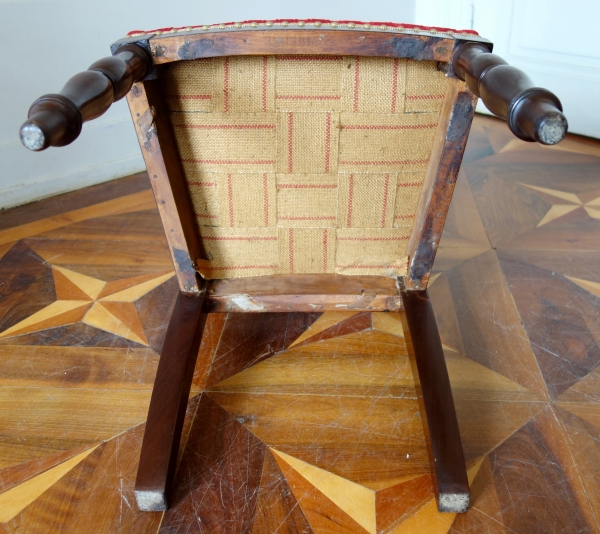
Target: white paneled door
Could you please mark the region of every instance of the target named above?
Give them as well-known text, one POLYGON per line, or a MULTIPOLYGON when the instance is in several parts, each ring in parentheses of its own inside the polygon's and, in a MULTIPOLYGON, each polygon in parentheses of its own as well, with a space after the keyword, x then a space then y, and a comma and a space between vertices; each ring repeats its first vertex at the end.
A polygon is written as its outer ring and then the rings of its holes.
MULTIPOLYGON (((474 29, 494 42, 494 51, 513 65, 527 72, 536 85, 544 87, 555 93, 560 99, 569 122, 569 130, 574 133, 600 138, 600 48, 594 45, 600 19, 600 0, 416 0, 416 23, 474 29)), ((481 102, 478 110, 486 111, 481 102)))

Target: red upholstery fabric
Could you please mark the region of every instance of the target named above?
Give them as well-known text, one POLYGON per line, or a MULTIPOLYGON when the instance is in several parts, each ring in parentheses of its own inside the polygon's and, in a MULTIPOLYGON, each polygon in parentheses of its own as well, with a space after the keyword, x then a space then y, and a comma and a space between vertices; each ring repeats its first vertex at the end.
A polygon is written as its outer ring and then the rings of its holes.
MULTIPOLYGON (((317 24, 329 24, 333 23, 342 25, 354 24, 357 28, 363 27, 367 25, 371 27, 379 27, 383 26, 395 29, 402 29, 410 31, 420 31, 432 33, 451 33, 474 35, 479 35, 476 31, 467 29, 460 30, 456 30, 449 28, 397 23, 387 22, 367 22, 348 20, 333 21, 326 19, 275 19, 270 21, 264 20, 247 20, 238 23, 234 22, 206 25, 209 29, 234 26, 237 24, 246 25, 256 24, 263 25, 270 23, 274 25, 303 23, 312 25, 317 24)), ((197 25, 193 26, 156 28, 152 30, 136 30, 130 31, 127 36, 162 33, 170 33, 180 31, 203 29, 205 25, 197 25)))

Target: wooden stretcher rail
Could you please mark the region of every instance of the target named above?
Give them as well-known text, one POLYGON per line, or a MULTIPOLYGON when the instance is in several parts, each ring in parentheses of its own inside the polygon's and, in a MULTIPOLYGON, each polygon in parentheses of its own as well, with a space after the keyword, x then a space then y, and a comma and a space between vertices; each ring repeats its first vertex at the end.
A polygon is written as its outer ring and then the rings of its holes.
POLYGON ((285 312, 342 311, 350 310, 365 311, 396 311, 402 309, 402 300, 398 293, 395 279, 371 276, 317 275, 275 275, 273 276, 208 281, 205 308, 209 312, 285 312))
POLYGON ((182 35, 151 37, 148 40, 155 64, 184 60, 232 55, 317 54, 336 55, 355 55, 385 57, 405 57, 417 60, 449 61, 457 41, 452 38, 409 34, 375 33, 364 31, 271 29, 261 31, 253 30, 225 32, 210 32, 182 35))

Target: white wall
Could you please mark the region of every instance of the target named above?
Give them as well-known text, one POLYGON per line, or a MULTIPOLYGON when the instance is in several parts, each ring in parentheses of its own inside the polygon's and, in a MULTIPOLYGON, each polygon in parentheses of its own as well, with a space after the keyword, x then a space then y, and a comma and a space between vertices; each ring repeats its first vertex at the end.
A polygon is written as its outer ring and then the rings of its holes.
POLYGON ((22 147, 18 138, 18 131, 32 102, 42 94, 58 92, 71 76, 85 69, 96 60, 110 54, 109 45, 131 30, 215 23, 234 20, 286 18, 316 18, 414 22, 414 0, 381 0, 374 2, 359 0, 284 0, 226 0, 218 1, 186 0, 160 1, 104 0, 100 2, 85 0, 0 0, 0 30, 5 48, 0 57, 0 209, 119 177, 145 169, 125 100, 118 102, 103 116, 84 126, 81 136, 70 146, 32 153, 22 147))
MULTIPOLYGON (((600 108, 598 101, 600 82, 600 51, 595 43, 600 17, 600 0, 416 0, 416 20, 423 24, 474 29, 494 43, 494 51, 513 65, 525 71, 537 86, 545 87, 555 93, 561 101, 569 123, 569 130, 574 133, 600 138, 600 108)), ((484 106, 480 103, 477 111, 486 112, 484 106)))

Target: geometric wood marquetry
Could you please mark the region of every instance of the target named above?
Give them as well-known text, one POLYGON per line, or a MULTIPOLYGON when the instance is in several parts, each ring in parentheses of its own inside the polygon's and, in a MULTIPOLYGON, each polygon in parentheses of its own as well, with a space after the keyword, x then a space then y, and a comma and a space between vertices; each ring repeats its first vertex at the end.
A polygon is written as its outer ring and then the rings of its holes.
POLYGON ((48 470, 43 473, 20 484, 0 494, 0 522, 5 522, 11 519, 41 495, 45 491, 72 469, 90 454, 97 447, 93 447, 48 470))
POLYGON ((159 273, 107 282, 58 266, 52 266, 54 281, 58 300, 0 333, 1 338, 29 333, 79 322, 89 325, 143 345, 149 345, 133 302, 174 276, 173 271, 163 274, 159 273))
MULTIPOLYGON (((322 493, 338 507, 353 519, 370 534, 376 534, 375 492, 348 480, 342 478, 327 471, 311 465, 279 451, 272 449, 277 462, 282 466, 282 462, 291 468, 313 486, 322 493)), ((292 492, 295 486, 292 484, 292 492)), ((301 494, 296 496, 302 498, 301 494)))
POLYGON ((592 219, 600 219, 600 191, 589 192, 584 195, 577 195, 573 193, 525 184, 519 184, 525 187, 541 194, 542 198, 546 197, 552 204, 550 209, 538 224, 538 227, 560 218, 582 207, 592 219), (586 198, 585 202, 581 197, 586 198))
POLYGON ((147 176, 124 179, 19 208, 0 213, 0 532, 89 532, 147 532, 350 533, 600 532, 600 251, 600 143, 572 137, 551 148, 520 142, 496 119, 476 117, 428 286, 442 341, 467 464, 472 503, 466 514, 441 514, 437 510, 419 405, 399 314, 355 311, 210 315, 205 329, 185 419, 172 507, 165 514, 139 512, 133 492, 149 400, 177 285, 147 176))
POLYGON ((596 296, 600 298, 600 283, 581 279, 573 277, 565 276, 567 278, 589 292, 596 296))

